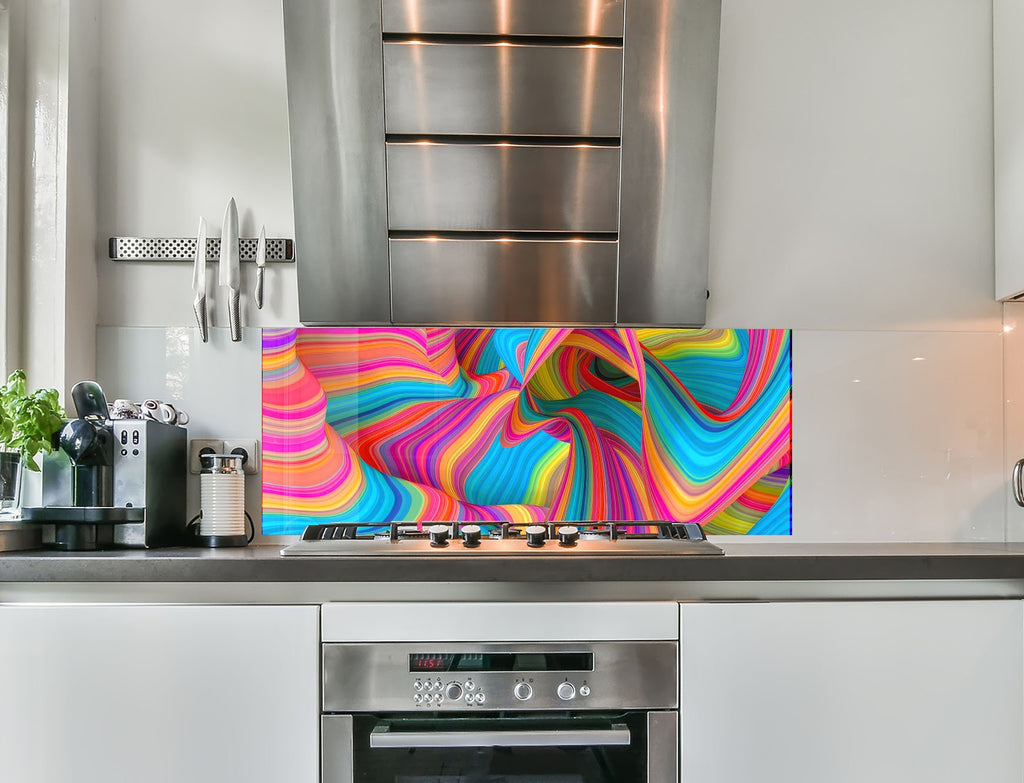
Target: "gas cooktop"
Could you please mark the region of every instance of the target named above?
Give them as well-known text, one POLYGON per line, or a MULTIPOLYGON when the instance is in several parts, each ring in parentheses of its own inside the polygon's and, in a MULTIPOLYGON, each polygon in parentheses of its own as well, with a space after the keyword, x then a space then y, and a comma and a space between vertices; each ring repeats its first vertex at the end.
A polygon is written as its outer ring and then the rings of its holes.
POLYGON ((312 524, 307 526, 300 541, 281 550, 282 556, 353 556, 357 555, 456 556, 490 555, 495 556, 533 555, 538 556, 634 556, 723 555, 722 549, 708 542, 700 526, 694 523, 652 522, 639 526, 634 522, 571 523, 520 525, 508 524, 440 523, 373 525, 354 523, 312 524))

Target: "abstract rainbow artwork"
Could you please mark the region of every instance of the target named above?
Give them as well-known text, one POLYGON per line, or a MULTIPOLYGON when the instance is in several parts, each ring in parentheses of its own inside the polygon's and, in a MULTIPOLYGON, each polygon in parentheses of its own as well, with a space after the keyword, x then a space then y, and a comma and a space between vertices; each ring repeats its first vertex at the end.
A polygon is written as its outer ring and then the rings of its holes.
POLYGON ((510 522, 617 520, 642 526, 652 520, 694 521, 711 534, 789 534, 791 530, 791 336, 788 330, 638 329, 628 328, 269 328, 263 331, 263 533, 299 533, 310 523, 356 521, 369 523, 443 521, 510 522))

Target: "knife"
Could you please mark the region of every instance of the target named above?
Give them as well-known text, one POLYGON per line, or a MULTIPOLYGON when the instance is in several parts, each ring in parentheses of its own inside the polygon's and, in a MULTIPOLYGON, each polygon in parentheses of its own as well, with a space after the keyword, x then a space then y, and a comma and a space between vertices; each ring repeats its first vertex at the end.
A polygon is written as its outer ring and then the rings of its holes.
POLYGON ((201 217, 199 224, 192 285, 195 295, 193 307, 202 341, 208 343, 208 327, 206 301, 206 252, 207 226, 205 218, 201 217))
POLYGON ((223 223, 219 262, 219 285, 229 288, 229 306, 228 310, 231 340, 235 342, 241 341, 240 316, 240 273, 239 269, 240 255, 238 233, 238 218, 235 200, 231 197, 227 206, 223 223))
POLYGON ((261 226, 260 234, 258 239, 255 259, 256 267, 256 281, 254 295, 254 299, 257 309, 262 309, 263 303, 265 266, 266 260, 266 237, 265 226, 261 226))

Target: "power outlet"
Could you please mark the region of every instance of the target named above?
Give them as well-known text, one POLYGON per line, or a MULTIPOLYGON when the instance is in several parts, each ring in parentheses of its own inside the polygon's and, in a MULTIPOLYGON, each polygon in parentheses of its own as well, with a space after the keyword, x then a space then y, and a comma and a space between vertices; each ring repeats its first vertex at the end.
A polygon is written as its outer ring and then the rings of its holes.
POLYGON ((201 439, 197 438, 191 440, 189 444, 189 472, 193 474, 199 474, 201 470, 200 454, 204 453, 224 453, 225 443, 223 440, 213 439, 201 439))
POLYGON ((244 473, 250 475, 260 473, 260 461, 259 440, 253 439, 241 439, 233 438, 223 440, 224 453, 231 454, 242 454, 245 458, 243 462, 243 469, 244 473))

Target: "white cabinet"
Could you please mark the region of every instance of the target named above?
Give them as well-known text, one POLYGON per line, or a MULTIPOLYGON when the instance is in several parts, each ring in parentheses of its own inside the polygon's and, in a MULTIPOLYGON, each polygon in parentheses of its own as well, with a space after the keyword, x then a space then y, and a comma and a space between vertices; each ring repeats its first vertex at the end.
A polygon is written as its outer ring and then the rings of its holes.
POLYGON ((681 714, 683 783, 881 783, 951 782, 1020 783, 1022 775, 1024 624, 1021 601, 959 601, 710 604, 681 606, 681 714))
POLYGON ((1024 44, 1024 0, 993 0, 993 82, 994 168, 995 294, 998 299, 1013 298, 1024 293, 1024 167, 1024 44))
POLYGON ((0 780, 24 783, 139 781, 143 783, 281 783, 315 783, 318 779, 319 729, 318 682, 318 607, 293 606, 186 606, 68 605, 62 606, 0 606, 0 780))

